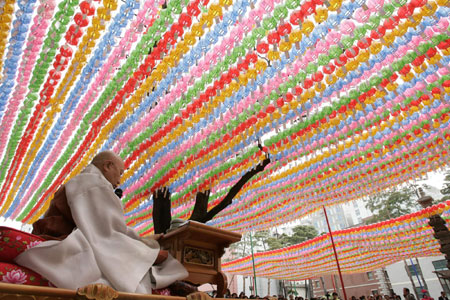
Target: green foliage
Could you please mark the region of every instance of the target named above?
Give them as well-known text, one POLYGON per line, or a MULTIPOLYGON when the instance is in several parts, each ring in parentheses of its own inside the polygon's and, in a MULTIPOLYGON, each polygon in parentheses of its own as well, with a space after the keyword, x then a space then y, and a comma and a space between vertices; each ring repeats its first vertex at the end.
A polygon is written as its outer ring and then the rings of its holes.
POLYGON ((231 252, 231 256, 227 259, 224 258, 223 260, 226 261, 247 256, 251 254, 251 250, 250 239, 248 234, 243 234, 241 240, 241 241, 231 244, 229 248, 231 252))
MULTIPOLYGON (((273 234, 266 230, 254 233, 252 237, 254 252, 260 252, 282 248, 300 243, 318 236, 317 230, 312 226, 299 225, 292 229, 292 235, 282 234, 281 235, 273 234)), ((248 233, 243 235, 241 241, 233 244, 229 247, 234 258, 243 257, 251 254, 251 249, 250 234, 248 233)))
POLYGON ((398 217, 410 213, 418 208, 417 200, 419 197, 417 189, 418 189, 418 185, 410 185, 400 189, 394 189, 379 193, 373 196, 371 196, 366 204, 366 208, 372 211, 374 214, 370 219, 365 222, 369 224, 382 221, 398 217))
POLYGON ((286 247, 300 243, 318 236, 318 231, 312 226, 300 225, 293 228, 292 231, 293 231, 292 235, 282 234, 278 236, 270 237, 266 240, 269 249, 272 250, 281 248, 286 247))
POLYGON ((282 234, 281 235, 268 237, 265 241, 268 246, 268 250, 272 250, 281 248, 286 247, 300 243, 318 236, 317 230, 312 226, 303 225, 299 225, 292 229, 292 235, 282 234))
POLYGON ((268 249, 266 240, 271 237, 270 232, 267 230, 263 230, 265 231, 261 231, 254 233, 252 237, 253 241, 254 248, 259 249, 254 252, 260 252, 267 251, 268 249))
POLYGON ((450 199, 450 195, 445 195, 445 196, 441 198, 438 202, 444 202, 450 199))
POLYGON ((292 245, 300 243, 313 238, 317 236, 318 234, 317 230, 312 226, 311 226, 300 225, 293 228, 293 234, 288 241, 289 244, 292 245))
POLYGON ((287 237, 286 233, 281 235, 277 237, 269 237, 266 241, 269 250, 277 249, 285 247, 282 241, 285 240, 286 236, 287 237))

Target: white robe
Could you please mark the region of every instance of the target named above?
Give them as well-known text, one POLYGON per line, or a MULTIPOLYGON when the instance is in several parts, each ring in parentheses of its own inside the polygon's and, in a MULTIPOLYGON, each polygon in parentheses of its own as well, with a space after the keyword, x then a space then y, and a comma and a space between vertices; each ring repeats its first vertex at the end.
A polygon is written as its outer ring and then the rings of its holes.
POLYGON ((71 289, 76 289, 91 283, 105 283, 119 291, 128 292, 151 293, 151 288, 163 288, 178 280, 186 278, 188 274, 185 268, 171 256, 160 265, 153 265, 157 257, 160 248, 157 242, 149 246, 143 243, 137 233, 132 229, 126 226, 121 201, 115 194, 112 185, 106 179, 98 168, 91 164, 65 185, 68 204, 77 227, 67 238, 61 241, 46 241, 26 251, 17 257, 15 261, 19 264, 35 271, 45 277, 57 287, 71 289))

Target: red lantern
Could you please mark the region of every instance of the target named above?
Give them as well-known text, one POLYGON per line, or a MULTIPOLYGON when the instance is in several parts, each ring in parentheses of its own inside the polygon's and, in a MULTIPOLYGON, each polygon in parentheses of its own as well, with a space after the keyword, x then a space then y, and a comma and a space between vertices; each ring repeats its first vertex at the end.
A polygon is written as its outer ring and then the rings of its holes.
POLYGON ((293 100, 293 96, 292 93, 288 92, 287 92, 285 96, 286 103, 287 102, 291 102, 293 100))
POLYGON ((240 62, 237 66, 237 69, 240 71, 244 71, 248 69, 249 65, 249 63, 245 61, 241 63, 240 62))
POLYGON ((291 33, 292 29, 292 26, 288 23, 287 23, 280 25, 278 28, 278 34, 281 36, 287 35, 291 33))
POLYGON ((346 64, 346 63, 348 59, 344 54, 341 54, 339 58, 335 59, 335 65, 340 67, 346 64))
POLYGON ((446 49, 450 47, 450 39, 445 40, 447 41, 443 41, 438 44, 437 47, 442 50, 446 49))
POLYGON ((327 64, 329 65, 323 67, 323 71, 325 74, 329 74, 328 75, 333 73, 336 67, 334 66, 336 65, 329 63, 331 64, 327 64))
POLYGON ((334 109, 329 116, 330 119, 332 119, 336 117, 337 113, 334 109))
POLYGON ((87 19, 87 15, 84 15, 80 13, 77 13, 74 17, 74 19, 75 23, 81 27, 84 27, 88 25, 89 24, 89 20, 87 19))
POLYGON ((257 115, 258 118, 262 119, 266 117, 267 115, 264 111, 260 111, 257 115))
POLYGON ((282 97, 279 97, 276 102, 277 102, 277 106, 280 108, 283 107, 284 103, 284 101, 282 97))
POLYGON ((436 55, 437 51, 434 47, 431 47, 426 53, 428 57, 429 58, 430 58, 436 55))
POLYGON ((186 13, 182 13, 179 18, 179 20, 180 24, 186 27, 190 27, 192 23, 192 19, 191 16, 186 13))
POLYGON ((346 112, 347 110, 347 106, 346 105, 342 105, 338 110, 338 112, 342 114, 346 112))
POLYGON ((312 80, 308 78, 306 80, 305 78, 303 85, 304 83, 304 88, 307 89, 311 88, 313 85, 314 84, 312 80))
POLYGON ((369 37, 367 37, 360 40, 357 42, 357 46, 361 49, 368 49, 366 48, 370 47, 371 43, 372 43, 372 39, 369 37))
POLYGON ((267 39, 270 44, 275 44, 279 43, 281 38, 280 37, 280 36, 277 31, 270 33, 267 38, 267 39))
POLYGON ((187 109, 183 109, 185 110, 182 110, 181 115, 183 119, 187 119, 189 116, 189 111, 188 113, 187 109))
POLYGON ((312 75, 312 80, 316 82, 319 82, 323 80, 324 76, 319 70, 317 73, 316 71, 316 73, 312 75))
POLYGON ((258 45, 257 46, 256 48, 257 52, 262 53, 260 54, 265 54, 269 51, 269 47, 267 43, 263 42, 258 45))
POLYGON ((199 8, 198 7, 198 2, 191 2, 187 7, 187 11, 189 15, 194 16, 198 16, 200 13, 201 12, 199 8))
POLYGON ((396 28, 399 24, 399 22, 400 18, 397 16, 393 17, 392 15, 389 19, 385 20, 384 24, 383 24, 387 29, 392 30, 396 28))
POLYGON ((250 65, 251 62, 252 63, 256 63, 258 59, 258 57, 256 53, 249 53, 248 55, 247 53, 246 59, 250 65))
POLYGON ((290 23, 294 25, 299 25, 299 22, 303 21, 304 16, 302 12, 300 11, 296 11, 292 13, 290 19, 290 23))
POLYGON ((359 48, 357 46, 353 46, 353 47, 348 49, 345 51, 345 55, 349 58, 353 58, 357 56, 359 52, 359 48))
POLYGON ((72 48, 67 45, 66 44, 60 47, 60 52, 62 56, 67 57, 71 57, 73 53, 72 48))
POLYGON ((302 5, 301 10, 304 15, 310 15, 314 13, 315 11, 315 5, 311 2, 306 2, 302 5))
POLYGON ((412 16, 413 12, 414 11, 410 9, 412 8, 408 6, 404 6, 400 7, 397 14, 400 18, 404 19, 409 17, 412 16))
POLYGON ((82 12, 82 13, 87 15, 90 16, 94 15, 95 11, 95 7, 92 5, 87 1, 84 1, 79 4, 81 5, 79 5, 82 12))
POLYGON ((408 64, 407 64, 398 72, 401 74, 405 76, 410 72, 411 68, 412 67, 408 64))
POLYGON ((270 114, 274 112, 276 108, 271 104, 269 104, 266 109, 266 112, 270 114))
POLYGON ((49 77, 54 80, 58 81, 61 77, 61 73, 57 71, 54 69, 52 69, 49 73, 49 77))

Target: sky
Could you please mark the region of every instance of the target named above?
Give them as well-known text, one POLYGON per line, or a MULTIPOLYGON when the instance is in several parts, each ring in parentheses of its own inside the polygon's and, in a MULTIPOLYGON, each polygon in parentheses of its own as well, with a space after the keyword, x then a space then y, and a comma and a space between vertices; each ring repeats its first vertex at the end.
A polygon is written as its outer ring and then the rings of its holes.
POLYGON ((28 232, 31 232, 32 228, 31 225, 27 224, 23 224, 20 222, 14 220, 3 218, 5 217, 0 217, 0 226, 4 226, 13 228, 28 232))

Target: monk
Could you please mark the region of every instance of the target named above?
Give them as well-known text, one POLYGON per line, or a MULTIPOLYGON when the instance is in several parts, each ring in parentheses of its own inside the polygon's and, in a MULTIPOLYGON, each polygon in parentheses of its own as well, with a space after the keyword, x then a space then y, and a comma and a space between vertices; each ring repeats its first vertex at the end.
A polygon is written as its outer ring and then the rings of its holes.
POLYGON ((119 291, 150 294, 152 290, 166 287, 178 280, 186 278, 188 274, 185 268, 167 252, 161 251, 158 242, 154 239, 143 239, 132 229, 125 224, 122 205, 114 190, 120 183, 120 178, 124 171, 124 164, 121 158, 111 151, 105 151, 98 154, 86 168, 57 191, 44 217, 34 224, 34 233, 50 239, 24 252, 16 258, 16 262, 39 273, 59 288, 76 289, 94 283, 102 283, 110 286, 119 291))

